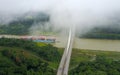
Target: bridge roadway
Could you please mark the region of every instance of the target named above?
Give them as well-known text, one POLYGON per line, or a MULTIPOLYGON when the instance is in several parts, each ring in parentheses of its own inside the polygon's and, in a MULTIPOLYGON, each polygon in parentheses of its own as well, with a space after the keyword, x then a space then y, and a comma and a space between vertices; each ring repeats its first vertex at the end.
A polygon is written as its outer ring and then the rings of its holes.
POLYGON ((72 46, 75 33, 75 28, 73 27, 71 27, 69 31, 69 35, 66 48, 65 49, 61 60, 60 64, 58 68, 57 75, 68 75, 68 73, 70 61, 72 50, 72 46))

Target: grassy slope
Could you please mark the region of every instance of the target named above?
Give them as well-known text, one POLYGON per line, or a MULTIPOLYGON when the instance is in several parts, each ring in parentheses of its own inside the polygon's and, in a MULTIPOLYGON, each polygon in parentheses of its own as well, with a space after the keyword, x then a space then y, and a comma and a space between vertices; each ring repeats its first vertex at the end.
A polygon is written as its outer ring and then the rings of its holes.
POLYGON ((95 50, 97 51, 93 50, 89 50, 77 49, 73 49, 71 59, 70 65, 70 69, 72 69, 76 67, 76 65, 77 67, 79 63, 83 61, 89 61, 94 60, 95 56, 98 55, 102 55, 108 57, 106 58, 110 58, 116 60, 120 60, 120 52, 106 51, 101 51, 95 50))
POLYGON ((24 52, 24 56, 27 58, 33 58, 34 59, 35 58, 40 59, 45 62, 49 63, 49 67, 52 68, 56 70, 59 64, 59 62, 51 62, 43 59, 39 57, 36 53, 23 49, 18 47, 19 48, 15 47, 6 47, 0 46, 0 59, 4 58, 12 62, 12 61, 1 54, 2 51, 8 49, 16 52, 18 56, 21 52, 22 50, 24 52))

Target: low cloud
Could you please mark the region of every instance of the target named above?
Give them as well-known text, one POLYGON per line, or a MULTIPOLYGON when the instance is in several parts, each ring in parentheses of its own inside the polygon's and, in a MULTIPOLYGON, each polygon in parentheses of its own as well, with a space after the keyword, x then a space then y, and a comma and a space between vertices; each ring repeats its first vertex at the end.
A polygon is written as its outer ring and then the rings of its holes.
MULTIPOLYGON (((14 19, 14 14, 20 15, 21 14, 31 11, 38 11, 47 12, 50 16, 50 20, 49 22, 57 28, 59 29, 60 28, 70 27, 72 25, 78 26, 77 27, 80 32, 81 32, 85 30, 86 27, 89 31, 89 29, 95 26, 108 25, 114 23, 119 23, 120 21, 120 15, 119 17, 120 9, 120 0, 28 0, 30 1, 24 0, 0 0, 0 15, 2 15, 2 21, 4 21, 3 19, 10 21, 14 19)), ((32 28, 34 29, 34 25, 32 28)), ((39 27, 39 24, 38 25, 39 27)), ((36 28, 36 25, 35 26, 36 28)))

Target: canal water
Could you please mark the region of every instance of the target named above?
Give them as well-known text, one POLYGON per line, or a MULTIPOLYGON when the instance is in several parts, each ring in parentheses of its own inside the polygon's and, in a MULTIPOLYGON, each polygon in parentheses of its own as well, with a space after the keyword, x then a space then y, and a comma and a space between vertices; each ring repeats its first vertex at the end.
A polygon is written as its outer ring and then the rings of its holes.
MULTIPOLYGON (((82 39, 78 38, 75 38, 74 41, 73 48, 83 49, 94 50, 99 50, 112 51, 119 51, 120 53, 120 40, 112 40, 98 39, 84 39, 80 38, 82 39)), ((66 45, 67 39, 67 37, 62 38, 64 37, 60 37, 56 39, 59 41, 55 43, 55 46, 58 47, 63 47, 63 49, 66 45)))

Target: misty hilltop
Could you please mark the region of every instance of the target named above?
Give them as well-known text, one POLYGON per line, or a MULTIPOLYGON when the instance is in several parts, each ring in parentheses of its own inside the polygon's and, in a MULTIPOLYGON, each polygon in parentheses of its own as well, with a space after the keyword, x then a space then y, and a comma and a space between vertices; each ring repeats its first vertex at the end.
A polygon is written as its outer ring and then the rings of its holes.
MULTIPOLYGON (((0 18, 0 34, 15 35, 40 35, 41 32, 45 32, 49 33, 53 32, 54 28, 51 22, 50 21, 51 17, 48 13, 42 12, 35 12, 31 11, 20 15, 12 16, 15 18, 8 21, 4 21, 6 20, 8 20, 1 17, 0 18)), ((81 34, 80 30, 81 31, 79 27, 77 28, 76 32, 80 38, 92 38, 107 39, 120 39, 120 17, 117 16, 117 17, 114 16, 110 18, 111 20, 112 21, 105 24, 107 25, 99 25, 99 22, 98 25, 94 25, 94 27, 88 29, 87 27, 87 30, 83 29, 82 29, 84 33, 81 34)))
POLYGON ((8 20, 10 21, 4 21, 8 19, 4 19, 2 16, 0 19, 0 34, 8 34, 17 35, 21 35, 28 34, 29 33, 29 29, 34 25, 36 24, 43 25, 47 22, 49 22, 49 15, 45 13, 41 12, 30 12, 23 14, 19 16, 20 15, 16 16, 14 14, 14 19, 8 20))
MULTIPOLYGON (((76 26, 77 30, 77 34, 78 32, 81 37, 82 35, 80 34, 89 34, 86 32, 92 32, 89 30, 93 30, 96 27, 105 27, 103 26, 110 27, 112 26, 112 31, 109 32, 119 33, 119 29, 118 25, 120 25, 120 4, 120 0, 98 0, 100 1, 92 0, 51 0, 52 1, 46 0, 28 0, 30 1, 22 0, 10 0, 12 1, 4 0, 0 0, 0 34, 18 34, 16 35, 22 34, 20 35, 25 34, 38 35, 43 31, 47 33, 51 32, 54 30, 63 30, 59 28, 68 28, 72 26, 76 26), (116 27, 118 27, 118 28, 116 31, 116 27), (6 3, 7 5, 7 6, 5 5, 6 3)), ((111 29, 107 28, 107 29, 105 28, 106 31, 111 30, 111 29)), ((98 30, 97 32, 99 33, 98 30)), ((102 32, 102 29, 101 30, 102 32)))
POLYGON ((22 14, 16 14, 6 15, 0 14, 0 24, 9 24, 15 22, 22 21, 33 20, 35 23, 35 21, 38 22, 42 21, 40 22, 49 21, 49 15, 47 13, 43 12, 40 12, 30 11, 22 14))

